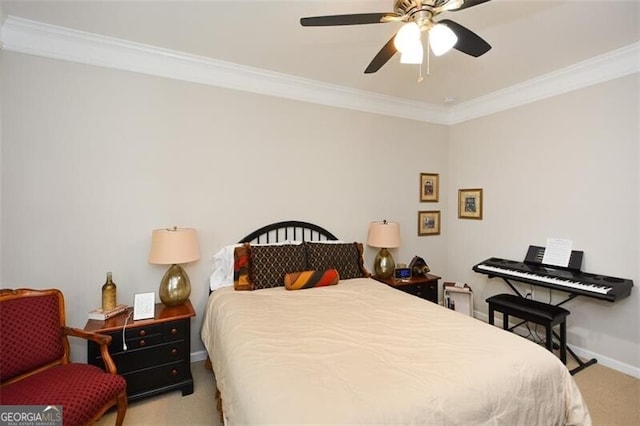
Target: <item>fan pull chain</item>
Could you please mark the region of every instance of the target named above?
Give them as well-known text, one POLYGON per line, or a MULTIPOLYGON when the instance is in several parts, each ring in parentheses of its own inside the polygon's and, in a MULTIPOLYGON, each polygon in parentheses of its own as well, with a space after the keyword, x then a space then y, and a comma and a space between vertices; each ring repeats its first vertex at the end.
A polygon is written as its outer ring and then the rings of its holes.
POLYGON ((429 38, 430 36, 428 32, 427 35, 427 43, 426 41, 427 49, 427 76, 431 75, 430 74, 430 42, 429 38))
MULTIPOLYGON (((431 75, 430 74, 430 46, 428 38, 429 36, 427 33, 427 43, 426 41, 427 49, 427 56, 426 54, 427 60, 426 58, 427 66, 427 76, 431 75)), ((417 81, 418 83, 423 82, 424 78, 422 74, 422 61, 419 65, 419 75, 417 81)))

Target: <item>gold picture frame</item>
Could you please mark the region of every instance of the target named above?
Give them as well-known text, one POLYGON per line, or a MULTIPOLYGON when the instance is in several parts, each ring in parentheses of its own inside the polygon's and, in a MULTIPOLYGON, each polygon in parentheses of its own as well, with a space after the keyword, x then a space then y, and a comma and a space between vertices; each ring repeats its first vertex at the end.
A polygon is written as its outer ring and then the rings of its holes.
POLYGON ((420 173, 420 202, 439 202, 439 174, 429 173, 420 173))
POLYGON ((424 236, 439 235, 441 230, 441 218, 440 211, 418 211, 418 236, 424 236))
POLYGON ((482 220, 483 214, 483 190, 480 188, 475 188, 471 189, 459 189, 458 194, 458 218, 482 220))

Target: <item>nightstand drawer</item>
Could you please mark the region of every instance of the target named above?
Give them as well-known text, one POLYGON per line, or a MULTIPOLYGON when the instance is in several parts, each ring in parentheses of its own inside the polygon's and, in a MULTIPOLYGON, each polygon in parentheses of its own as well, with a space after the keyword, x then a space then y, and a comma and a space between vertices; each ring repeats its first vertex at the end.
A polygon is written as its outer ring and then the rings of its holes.
POLYGON ((171 322, 162 324, 162 334, 166 341, 181 339, 183 339, 185 335, 186 327, 184 322, 180 321, 181 322, 171 322))
POLYGON ((158 388, 175 384, 180 382, 190 377, 190 372, 183 361, 177 362, 135 371, 136 372, 121 374, 127 382, 127 394, 132 395, 158 388))
POLYGON ((148 325, 141 327, 129 328, 125 330, 125 337, 128 342, 133 339, 140 339, 154 337, 158 336, 162 336, 162 325, 148 325))
POLYGON ((125 352, 111 353, 112 357, 117 366, 118 373, 123 374, 135 370, 147 368, 155 365, 184 360, 185 355, 184 341, 177 341, 163 344, 153 347, 145 349, 133 349, 125 352))

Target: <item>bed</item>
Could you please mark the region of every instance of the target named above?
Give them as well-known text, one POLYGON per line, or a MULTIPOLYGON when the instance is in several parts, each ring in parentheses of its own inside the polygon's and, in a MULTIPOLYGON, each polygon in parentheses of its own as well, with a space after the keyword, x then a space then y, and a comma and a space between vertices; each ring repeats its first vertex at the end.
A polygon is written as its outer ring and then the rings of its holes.
POLYGON ((223 264, 227 280, 222 286, 218 278, 208 299, 200 335, 211 360, 226 424, 438 424, 547 425, 592 424, 588 410, 570 373, 558 358, 541 346, 478 320, 392 288, 369 277, 362 260, 362 244, 337 241, 334 235, 320 227, 302 222, 282 222, 265 227, 220 251, 213 277, 223 264), (315 271, 316 285, 289 290, 299 280, 301 270, 315 271), (290 264, 276 255, 281 249, 294 259, 303 250, 306 264, 290 264), (265 280, 279 281, 271 286, 248 289, 241 281, 242 274, 247 279, 263 286, 265 280), (280 270, 271 278, 265 278, 264 255, 280 270), (318 276, 334 268, 339 274, 339 280, 323 281, 318 276), (292 224, 301 225, 298 231, 282 230, 292 224), (229 283, 229 268, 233 268, 233 283, 229 283), (231 251, 234 264, 229 265, 231 251))

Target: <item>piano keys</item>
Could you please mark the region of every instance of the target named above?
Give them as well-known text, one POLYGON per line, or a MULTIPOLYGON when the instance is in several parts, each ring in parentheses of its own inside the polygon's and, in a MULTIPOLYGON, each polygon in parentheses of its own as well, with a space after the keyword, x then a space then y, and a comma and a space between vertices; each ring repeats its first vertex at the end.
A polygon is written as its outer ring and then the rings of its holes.
POLYGON ((495 277, 513 280, 529 284, 566 292, 575 295, 580 295, 613 302, 629 296, 633 285, 633 280, 577 271, 528 262, 521 262, 492 257, 474 266, 473 271, 495 277))

